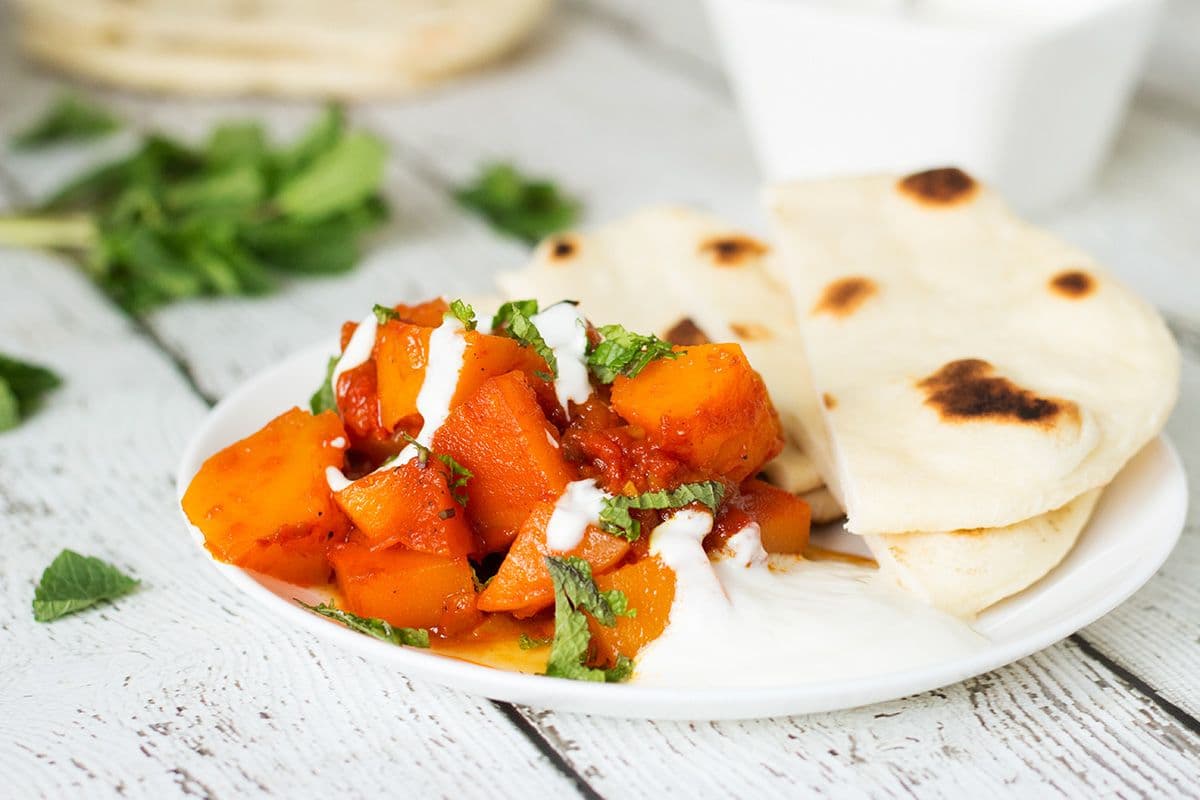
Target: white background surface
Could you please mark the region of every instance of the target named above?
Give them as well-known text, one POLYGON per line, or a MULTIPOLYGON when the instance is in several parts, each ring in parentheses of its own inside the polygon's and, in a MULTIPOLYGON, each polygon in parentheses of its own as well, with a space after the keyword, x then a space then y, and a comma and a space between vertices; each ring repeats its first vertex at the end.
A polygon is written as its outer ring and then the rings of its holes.
MULTIPOLYGON (((180 451, 212 400, 299 346, 316 341, 375 301, 485 290, 493 272, 521 262, 525 249, 497 237, 455 208, 445 192, 488 156, 512 158, 531 170, 556 177, 583 196, 594 223, 664 199, 696 204, 758 227, 758 177, 698 12, 686 0, 568 2, 532 47, 500 68, 410 102, 359 107, 355 119, 389 138, 394 152, 387 185, 396 205, 396 224, 360 270, 340 280, 299 282, 272 298, 175 305, 136 325, 116 311, 69 266, 49 257, 12 251, 0 252, 0 349, 49 362, 69 379, 42 414, 0 442, 0 793, 17 797, 313 795, 498 797, 779 796, 1197 796, 1200 771, 1200 534, 1194 509, 1179 547, 1158 576, 1124 606, 1069 640, 1002 670, 936 692, 848 712, 744 723, 646 723, 537 712, 459 695, 336 651, 301 631, 283 630, 235 594, 190 543, 175 511, 172 473, 180 451), (47 625, 34 625, 28 607, 36 577, 63 546, 104 557, 144 579, 143 590, 103 610, 47 625)), ((1102 259, 1163 309, 1184 349, 1183 397, 1168 428, 1193 475, 1200 472, 1200 90, 1179 76, 1197 75, 1195 11, 1181 1, 1153 62, 1150 89, 1142 93, 1093 196, 1043 221, 1102 259)), ((261 114, 281 136, 296 133, 312 116, 312 107, 241 102, 191 103, 97 91, 137 124, 197 136, 218 118, 261 114)), ((7 40, 0 45, 0 136, 24 124, 56 93, 56 78, 22 65, 7 40)), ((52 188, 96 152, 19 156, 0 152, 0 202, 16 205, 52 188)))

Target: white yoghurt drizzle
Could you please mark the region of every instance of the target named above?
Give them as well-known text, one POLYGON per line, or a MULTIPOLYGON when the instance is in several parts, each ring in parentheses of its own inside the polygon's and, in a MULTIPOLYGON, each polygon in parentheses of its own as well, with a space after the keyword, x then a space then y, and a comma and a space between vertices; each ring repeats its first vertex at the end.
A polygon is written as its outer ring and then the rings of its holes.
POLYGON ((649 549, 675 572, 676 590, 666 630, 639 654, 634 682, 675 687, 710 687, 777 686, 853 679, 927 665, 977 651, 986 641, 962 621, 932 608, 880 579, 875 569, 851 564, 766 555, 757 525, 749 525, 726 541, 732 555, 711 562, 701 543, 712 528, 712 515, 685 508, 653 530, 649 549))
POLYGON ((373 311, 360 322, 339 359, 331 375, 331 384, 335 393, 335 398, 340 377, 345 373, 367 362, 371 357, 377 337, 378 323, 373 311))
POLYGON ((546 529, 546 542, 549 549, 554 552, 568 552, 579 546, 589 525, 597 525, 605 501, 611 496, 598 488, 594 479, 585 479, 568 483, 563 493, 556 502, 546 529))
POLYGON ((568 302, 559 302, 532 316, 531 321, 555 356, 558 375, 554 382, 556 396, 563 409, 569 413, 568 401, 583 403, 590 397, 591 391, 586 361, 587 340, 586 319, 575 304, 568 302))
MULTIPOLYGON (((463 325, 454 315, 446 314, 442 325, 431 331, 425 374, 416 401, 417 409, 423 420, 422 429, 415 438, 418 444, 427 448, 431 447, 434 435, 444 423, 450 411, 450 404, 458 384, 467 345, 463 325)), ((417 455, 417 445, 409 444, 394 458, 381 465, 375 472, 380 472, 398 467, 417 455)), ((353 483, 335 466, 326 469, 327 483, 334 492, 340 491, 353 483)), ((359 332, 366 325, 365 321, 356 331, 335 371, 336 376, 343 362, 350 353, 359 332)), ((374 346, 375 331, 371 331, 367 358, 374 346)))

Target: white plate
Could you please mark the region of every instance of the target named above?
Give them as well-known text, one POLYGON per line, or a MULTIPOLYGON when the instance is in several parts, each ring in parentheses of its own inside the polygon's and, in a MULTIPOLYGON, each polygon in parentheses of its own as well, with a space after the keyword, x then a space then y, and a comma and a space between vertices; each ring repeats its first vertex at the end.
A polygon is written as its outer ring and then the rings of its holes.
MULTIPOLYGON (((338 648, 391 664, 404 674, 496 699, 538 707, 611 716, 669 719, 736 719, 829 711, 893 699, 944 686, 1005 665, 1055 643, 1106 614, 1140 588, 1166 560, 1183 527, 1187 501, 1185 477, 1177 454, 1166 439, 1159 437, 1131 461, 1105 493, 1078 544, 1059 567, 1032 588, 983 613, 974 626, 991 641, 989 647, 964 658, 920 668, 863 679, 768 688, 676 690, 630 684, 598 684, 515 673, 474 665, 422 650, 393 646, 354 632, 297 607, 294 598, 315 599, 314 592, 213 560, 217 569, 255 601, 338 648)), ((307 399, 323 378, 329 347, 307 350, 262 373, 217 405, 190 443, 179 467, 177 489, 180 496, 204 460, 216 451, 249 434, 292 405, 306 407, 307 399)), ((195 543, 203 547, 201 532, 188 524, 195 543)))

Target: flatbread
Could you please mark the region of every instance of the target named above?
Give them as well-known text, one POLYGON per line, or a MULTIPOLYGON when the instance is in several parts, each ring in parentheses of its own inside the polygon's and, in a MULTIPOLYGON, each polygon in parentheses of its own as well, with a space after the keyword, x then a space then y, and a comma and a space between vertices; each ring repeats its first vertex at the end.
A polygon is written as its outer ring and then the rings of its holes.
POLYGON ((823 525, 844 519, 844 513, 833 495, 825 486, 816 489, 801 493, 800 497, 809 505, 812 525, 823 525))
POLYGON ((551 0, 345 0, 334 4, 313 0, 217 0, 200 4, 181 0, 143 0, 135 4, 116 0, 20 0, 20 38, 27 52, 49 64, 96 79, 125 86, 190 94, 271 94, 352 97, 399 94, 496 57, 515 45, 547 14, 551 0))
POLYGON ((1058 509, 1005 528, 945 533, 915 533, 866 536, 866 543, 883 571, 899 585, 935 607, 960 616, 972 616, 998 602, 1027 588, 1058 564, 1072 548, 1095 507, 1102 490, 1095 488, 1058 509))
MULTIPOLYGON (((814 392, 787 290, 772 278, 774 256, 767 245, 711 217, 684 209, 651 209, 591 232, 561 235, 542 242, 527 268, 501 275, 498 283, 509 298, 532 297, 548 303, 564 298, 578 299, 593 319, 619 322, 636 331, 653 332, 679 343, 726 340, 739 341, 767 384, 792 443, 783 455, 799 453, 805 457, 798 465, 776 464, 780 475, 802 475, 813 463, 826 481, 837 478, 824 426, 824 405, 838 403, 814 392)), ((920 533, 867 537, 867 542, 886 574, 933 605, 967 617, 1041 579, 1070 550, 1086 522, 1095 498, 1083 499, 1065 509, 999 529, 920 533)), ((809 503, 815 524, 831 522, 843 517, 837 493, 828 488, 800 489, 789 486, 809 503)))
POLYGON ((773 189, 768 198, 782 252, 769 264, 791 289, 820 408, 805 424, 804 445, 825 438, 828 448, 807 448, 848 515, 847 529, 862 534, 1006 527, 1056 509, 1106 483, 1161 429, 1178 395, 1179 352, 1155 309, 1120 285, 1082 252, 1015 218, 996 196, 958 170, 937 170, 905 178, 873 177, 797 183, 773 189))

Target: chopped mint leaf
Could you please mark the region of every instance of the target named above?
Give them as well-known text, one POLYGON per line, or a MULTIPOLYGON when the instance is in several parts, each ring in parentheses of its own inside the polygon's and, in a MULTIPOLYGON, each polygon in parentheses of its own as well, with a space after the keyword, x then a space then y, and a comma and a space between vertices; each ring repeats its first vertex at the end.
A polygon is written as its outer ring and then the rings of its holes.
POLYGON ((13 149, 28 150, 71 142, 77 142, 97 138, 108 134, 121 127, 118 119, 108 111, 71 93, 63 93, 38 121, 12 139, 13 149))
POLYGON ((383 619, 363 617, 337 608, 332 602, 310 605, 296 599, 299 605, 321 616, 340 622, 352 630, 395 645, 425 648, 429 648, 429 631, 424 629, 395 627, 383 619))
POLYGON ((521 633, 518 641, 520 649, 525 650, 537 649, 543 647, 548 646, 553 642, 553 637, 548 637, 534 638, 525 633, 521 633))
POLYGON ((549 372, 540 376, 548 380, 557 379, 557 361, 553 350, 548 346, 531 318, 538 310, 537 300, 508 301, 500 307, 493 320, 493 334, 507 336, 516 340, 521 346, 533 348, 546 362, 549 372))
POLYGON ((522 175, 510 164, 493 164, 484 167, 474 181, 455 192, 455 197, 461 206, 484 217, 494 229, 532 245, 546 236, 570 227, 577 219, 581 206, 577 200, 562 193, 553 182, 542 180, 532 180, 522 175))
POLYGON ((659 358, 672 359, 677 358, 683 353, 673 352, 671 344, 660 339, 656 336, 633 333, 618 325, 605 325, 598 331, 602 339, 598 344, 590 347, 587 357, 588 368, 601 383, 610 384, 619 375, 629 378, 635 377, 651 362, 659 358))
POLYGON ((392 308, 381 304, 375 304, 373 307, 373 312, 377 322, 380 325, 384 325, 393 320, 400 320, 400 314, 392 308))
POLYGON ((330 410, 337 412, 337 407, 335 390, 332 384, 332 377, 340 358, 336 356, 328 358, 325 380, 310 399, 310 409, 314 416, 330 410))
POLYGON ((466 489, 468 481, 474 477, 473 472, 463 466, 452 457, 446 454, 435 454, 427 447, 423 445, 407 433, 402 433, 403 438, 416 448, 418 463, 424 466, 432 456, 448 468, 447 482, 453 498, 458 504, 465 507, 469 499, 466 489))
POLYGON ((0 354, 0 432, 14 428, 37 409, 46 394, 61 385, 61 379, 52 371, 44 367, 0 354))
POLYGON ((575 557, 547 556, 545 560, 552 579, 555 595, 555 630, 545 674, 553 677, 602 682, 617 682, 625 680, 632 674, 632 662, 622 655, 614 668, 607 670, 587 667, 586 663, 591 639, 585 611, 607 628, 616 625, 616 615, 631 615, 625 597, 619 592, 601 592, 593 581, 590 565, 585 560, 575 557))
POLYGON ((451 313, 461 322, 466 330, 472 331, 477 329, 477 324, 476 315, 473 307, 460 299, 456 299, 450 303, 451 313))
POLYGON ((97 558, 85 556, 65 548, 43 572, 36 590, 32 605, 35 621, 48 622, 84 609, 104 600, 110 600, 132 592, 141 582, 136 579, 129 577, 113 566, 97 558))
POLYGON ((629 514, 629 509, 662 509, 677 508, 698 502, 715 512, 724 496, 724 486, 718 480, 683 484, 673 489, 645 493, 635 496, 618 495, 605 500, 599 519, 601 528, 608 533, 635 541, 641 536, 640 523, 629 514))

